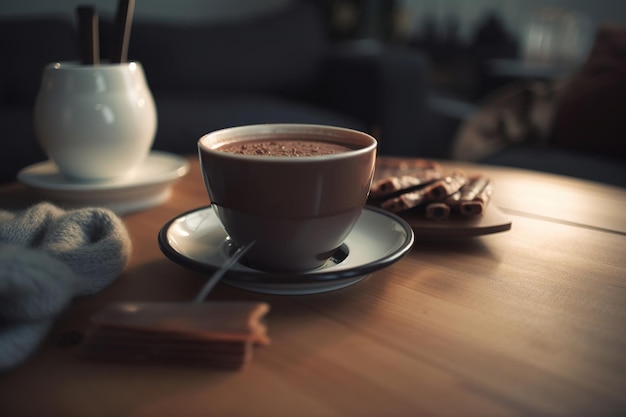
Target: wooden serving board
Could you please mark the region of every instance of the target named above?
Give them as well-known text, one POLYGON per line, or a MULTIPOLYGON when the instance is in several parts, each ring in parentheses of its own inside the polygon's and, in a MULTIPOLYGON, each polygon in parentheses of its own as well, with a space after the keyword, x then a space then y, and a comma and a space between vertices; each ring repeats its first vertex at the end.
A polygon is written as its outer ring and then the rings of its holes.
MULTIPOLYGON (((474 217, 465 217, 458 215, 453 215, 449 218, 444 220, 427 220, 422 210, 411 210, 395 214, 407 221, 414 231, 416 240, 468 238, 507 231, 511 229, 512 220, 500 211, 492 202, 485 209, 482 215, 474 217)), ((385 157, 377 159, 375 179, 390 175, 398 174, 416 164, 420 160, 415 160, 385 157)), ((498 192, 497 187, 493 193, 498 192)))
POLYGON ((512 221, 508 218, 496 207, 490 204, 486 208, 482 215, 470 218, 453 216, 448 219, 438 221, 425 219, 423 214, 414 212, 398 213, 413 229, 417 240, 425 239, 444 238, 467 238, 506 231, 511 229, 512 221))

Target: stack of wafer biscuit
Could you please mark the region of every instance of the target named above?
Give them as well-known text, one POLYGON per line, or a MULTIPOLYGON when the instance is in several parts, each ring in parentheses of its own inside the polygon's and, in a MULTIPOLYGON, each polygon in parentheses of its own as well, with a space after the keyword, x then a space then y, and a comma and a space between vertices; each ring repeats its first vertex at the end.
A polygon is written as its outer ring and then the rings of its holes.
POLYGON ((90 358, 166 364, 182 364, 227 369, 238 369, 250 361, 255 345, 269 345, 270 340, 267 334, 267 329, 262 319, 269 310, 269 305, 261 302, 226 302, 212 301, 208 303, 197 304, 185 303, 122 303, 112 304, 92 318, 93 325, 86 335, 80 350, 82 356, 90 358))
POLYGON ((400 213, 408 211, 422 211, 426 219, 437 220, 445 220, 455 215, 469 217, 481 215, 491 199, 493 191, 493 186, 490 180, 483 176, 468 176, 464 171, 458 170, 445 174, 440 164, 435 161, 417 159, 408 164, 402 165, 394 169, 382 167, 377 171, 370 193, 369 203, 395 213, 400 213))

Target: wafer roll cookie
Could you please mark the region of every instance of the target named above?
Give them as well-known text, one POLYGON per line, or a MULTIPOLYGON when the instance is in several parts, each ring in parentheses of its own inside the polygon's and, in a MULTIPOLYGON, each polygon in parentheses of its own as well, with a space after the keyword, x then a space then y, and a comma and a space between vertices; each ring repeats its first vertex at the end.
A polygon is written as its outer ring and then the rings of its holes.
POLYGON ((475 199, 478 195, 485 187, 489 181, 486 177, 478 176, 470 177, 460 190, 450 196, 446 198, 445 203, 451 206, 459 206, 463 202, 471 201, 475 199))
POLYGON ((426 206, 426 213, 425 215, 427 219, 432 220, 445 220, 449 218, 451 213, 451 209, 447 204, 443 203, 431 203, 426 206))
POLYGON ((473 216, 480 215, 484 209, 485 204, 490 198, 492 191, 492 187, 489 179, 481 176, 477 176, 469 179, 467 183, 458 191, 446 199, 445 202, 447 204, 453 209, 465 216, 473 216))
POLYGON ((456 171, 451 175, 443 179, 434 182, 424 187, 414 191, 402 194, 396 197, 383 201, 380 205, 380 207, 396 213, 408 210, 417 207, 426 202, 436 202, 453 193, 459 189, 465 182, 467 178, 465 174, 460 171, 456 171))
POLYGON ((433 183, 425 188, 425 194, 424 198, 428 201, 440 201, 450 196, 459 190, 467 181, 467 175, 462 171, 454 171, 452 174, 444 178, 433 183))
POLYGON ((403 190, 409 190, 428 184, 441 177, 440 172, 432 170, 425 170, 413 175, 406 175, 389 177, 378 180, 373 183, 370 192, 370 197, 374 199, 378 199, 393 195, 394 194, 403 190))
POLYGON ((381 208, 388 210, 392 212, 397 213, 408 210, 421 204, 424 200, 425 193, 423 189, 415 191, 400 195, 400 196, 383 201, 380 205, 381 208))
POLYGON ((460 213, 465 216, 476 216, 482 214, 485 208, 489 203, 491 199, 493 192, 493 186, 491 182, 487 180, 487 182, 481 191, 470 201, 461 201, 460 206, 460 213))
POLYGON ((438 162, 428 160, 418 159, 410 163, 404 163, 392 168, 383 166, 377 166, 373 183, 370 190, 370 198, 376 200, 394 196, 403 192, 409 192, 442 177, 442 169, 438 162))

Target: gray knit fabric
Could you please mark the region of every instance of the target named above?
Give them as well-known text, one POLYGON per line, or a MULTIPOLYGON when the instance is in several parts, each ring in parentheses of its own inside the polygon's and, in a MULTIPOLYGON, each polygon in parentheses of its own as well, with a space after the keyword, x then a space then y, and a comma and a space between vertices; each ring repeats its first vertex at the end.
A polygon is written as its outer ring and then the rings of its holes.
POLYGON ((0 371, 14 367, 23 361, 38 347, 56 318, 74 297, 93 294, 106 287, 123 271, 131 252, 131 242, 123 222, 110 210, 98 208, 88 208, 67 211, 48 203, 40 203, 21 212, 0 211, 0 371))

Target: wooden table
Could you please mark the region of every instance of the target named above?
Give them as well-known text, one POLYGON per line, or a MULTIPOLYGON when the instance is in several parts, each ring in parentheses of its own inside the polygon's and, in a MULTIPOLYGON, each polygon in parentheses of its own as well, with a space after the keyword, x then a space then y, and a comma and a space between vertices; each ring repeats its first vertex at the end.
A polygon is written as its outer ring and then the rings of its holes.
MULTIPOLYGON (((173 197, 164 205, 123 217, 134 242, 134 253, 126 270, 114 284, 97 295, 76 300, 36 356, 17 369, 0 377, 0 415, 5 416, 289 416, 582 416, 625 415, 626 404, 626 190, 568 178, 522 170, 446 163, 447 168, 458 166, 490 176, 496 185, 493 204, 513 220, 511 231, 465 240, 416 242, 410 254, 397 263, 348 288, 329 293, 304 296, 274 296, 242 291, 221 283, 208 298, 268 301, 272 309, 267 317, 272 344, 256 351, 250 365, 239 371, 92 362, 76 358, 75 347, 62 347, 64 335, 87 328, 89 316, 113 300, 188 300, 202 285, 204 276, 168 260, 157 247, 157 233, 164 223, 180 213, 209 203, 194 157, 190 173, 176 185, 173 197)), ((0 187, 0 207, 20 207, 35 201, 36 196, 20 184, 0 187)))

